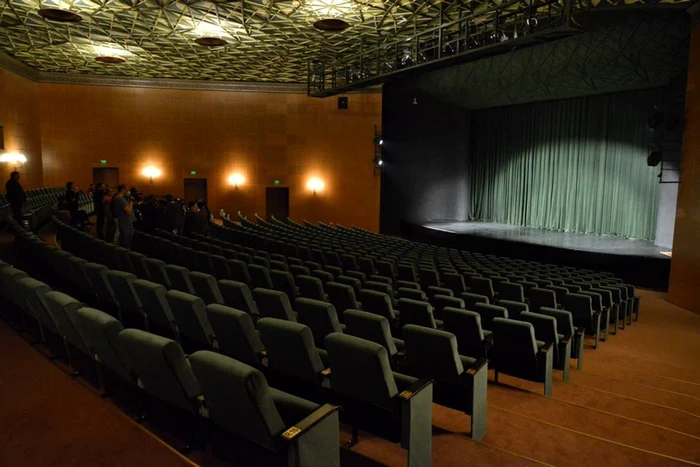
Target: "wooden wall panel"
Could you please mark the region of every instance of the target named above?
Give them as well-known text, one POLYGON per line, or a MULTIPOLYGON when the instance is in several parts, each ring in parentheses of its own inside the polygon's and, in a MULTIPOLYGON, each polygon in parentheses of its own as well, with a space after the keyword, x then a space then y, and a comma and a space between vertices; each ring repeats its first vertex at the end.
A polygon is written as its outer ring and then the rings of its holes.
MULTIPOLYGON (((34 188, 44 186, 42 178, 43 174, 42 167, 40 125, 37 100, 38 96, 38 85, 33 82, 6 70, 0 68, 0 126, 4 126, 4 144, 5 150, 0 152, 18 152, 24 154, 27 158, 27 162, 21 169, 21 183, 25 189, 34 188)), ((0 179, 3 183, 0 189, 4 194, 4 184, 14 167, 4 164, 0 164, 0 179)))
POLYGON ((243 93, 46 84, 39 86, 42 145, 45 183, 55 184, 74 179, 83 188, 92 180, 92 167, 100 167, 100 160, 107 159, 107 166, 120 168, 120 181, 148 193, 184 196, 184 178, 191 177, 190 171, 197 171, 196 178, 208 178, 209 206, 216 211, 223 207, 228 213, 240 210, 249 216, 265 213, 265 186, 272 186, 275 179, 290 189, 290 213, 293 218, 332 222, 378 230, 380 177, 373 175, 373 130, 381 119, 381 94, 351 94, 349 110, 337 110, 337 99, 315 99, 299 94, 243 93), (313 176, 323 178, 326 189, 315 196, 306 189, 306 181, 313 176), (140 172, 148 164, 160 168, 164 174, 152 184, 140 172), (242 172, 247 182, 237 190, 227 184, 227 177, 234 172, 242 172))
POLYGON ((686 112, 681 171, 674 237, 668 300, 684 308, 700 313, 700 291, 698 286, 700 282, 700 15, 696 13, 691 36, 691 42, 686 100, 686 112))

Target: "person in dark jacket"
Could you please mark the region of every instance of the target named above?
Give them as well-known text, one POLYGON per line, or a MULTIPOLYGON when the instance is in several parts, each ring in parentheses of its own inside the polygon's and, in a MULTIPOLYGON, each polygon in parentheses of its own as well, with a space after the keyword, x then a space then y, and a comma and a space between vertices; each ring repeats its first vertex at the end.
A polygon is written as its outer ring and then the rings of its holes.
POLYGON ((105 210, 104 199, 106 192, 106 185, 100 182, 95 187, 93 194, 93 200, 94 208, 96 216, 96 223, 97 235, 98 239, 104 239, 105 215, 105 210))
POLYGON ((12 210, 13 216, 18 222, 22 223, 22 206, 26 199, 26 195, 19 181, 20 179, 20 173, 17 171, 13 171, 10 176, 10 179, 7 181, 6 186, 7 198, 12 210))

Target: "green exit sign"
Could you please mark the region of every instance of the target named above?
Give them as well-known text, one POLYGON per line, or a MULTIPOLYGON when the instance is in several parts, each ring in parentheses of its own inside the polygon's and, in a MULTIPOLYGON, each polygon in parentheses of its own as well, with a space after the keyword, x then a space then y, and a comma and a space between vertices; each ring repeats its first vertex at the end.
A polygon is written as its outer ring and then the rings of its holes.
POLYGON ((191 176, 192 175, 196 175, 198 173, 195 171, 190 171, 191 176))
POLYGON ((105 165, 107 164, 107 160, 100 160, 100 164, 105 165))
POLYGON ((278 185, 280 184, 280 180, 279 179, 275 179, 274 181, 274 185, 278 185))

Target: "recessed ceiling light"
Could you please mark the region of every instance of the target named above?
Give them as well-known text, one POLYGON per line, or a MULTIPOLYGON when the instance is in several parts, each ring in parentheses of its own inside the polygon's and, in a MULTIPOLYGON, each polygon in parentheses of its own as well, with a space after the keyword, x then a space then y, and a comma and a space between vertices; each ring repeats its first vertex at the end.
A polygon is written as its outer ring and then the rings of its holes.
POLYGON ((43 8, 38 10, 39 15, 43 17, 44 19, 57 22, 70 23, 76 23, 82 21, 83 18, 79 15, 75 13, 68 11, 60 9, 52 8, 43 8))
POLYGON ((225 46, 228 42, 223 39, 215 37, 200 37, 194 40, 196 43, 202 46, 211 47, 218 47, 225 46))
POLYGON ((125 62, 126 60, 122 58, 118 57, 110 56, 99 56, 95 58, 96 62, 111 64, 120 64, 125 62))
POLYGON ((322 19, 314 22, 313 25, 316 29, 323 31, 336 32, 342 31, 348 28, 350 25, 349 23, 343 20, 335 18, 329 18, 327 19, 322 19))

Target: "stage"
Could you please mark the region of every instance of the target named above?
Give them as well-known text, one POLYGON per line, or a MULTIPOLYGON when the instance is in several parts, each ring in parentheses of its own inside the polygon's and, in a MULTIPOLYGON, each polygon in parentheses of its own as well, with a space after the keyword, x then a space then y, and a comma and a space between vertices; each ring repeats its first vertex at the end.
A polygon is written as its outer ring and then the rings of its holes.
POLYGON ((668 251, 649 242, 618 237, 556 231, 499 223, 472 221, 466 222, 446 221, 417 223, 402 221, 402 235, 409 239, 484 253, 611 272, 635 285, 663 290, 667 290, 671 258, 660 251, 668 251))

